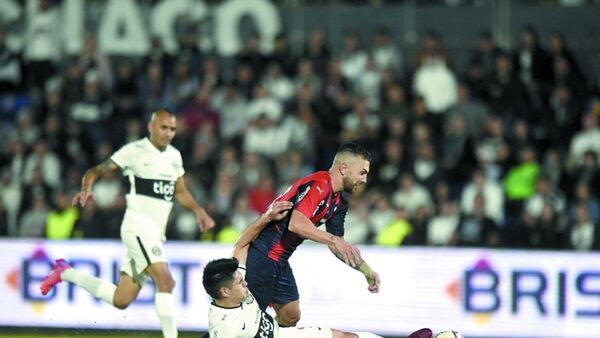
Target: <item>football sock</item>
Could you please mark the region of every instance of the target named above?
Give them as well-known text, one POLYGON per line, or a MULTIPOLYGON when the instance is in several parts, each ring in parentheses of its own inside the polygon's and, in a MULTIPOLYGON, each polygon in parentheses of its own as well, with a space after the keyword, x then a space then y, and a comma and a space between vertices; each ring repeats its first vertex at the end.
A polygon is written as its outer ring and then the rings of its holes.
POLYGON ((113 306, 113 298, 116 288, 114 284, 75 269, 76 268, 70 268, 65 270, 61 274, 61 279, 70 282, 83 288, 93 295, 95 297, 100 299, 113 306))
POLYGON ((160 321, 163 334, 164 338, 174 338, 178 335, 176 326, 175 313, 175 303, 173 295, 171 293, 161 292, 157 292, 155 295, 155 303, 156 311, 158 315, 160 321))

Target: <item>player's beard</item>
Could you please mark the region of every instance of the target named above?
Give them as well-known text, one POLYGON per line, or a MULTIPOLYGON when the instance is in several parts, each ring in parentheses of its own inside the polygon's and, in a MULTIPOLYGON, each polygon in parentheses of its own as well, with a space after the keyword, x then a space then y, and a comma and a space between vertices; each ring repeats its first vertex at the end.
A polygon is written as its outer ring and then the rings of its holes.
POLYGON ((348 177, 344 177, 343 180, 343 191, 353 194, 355 190, 356 192, 357 187, 352 180, 348 177))

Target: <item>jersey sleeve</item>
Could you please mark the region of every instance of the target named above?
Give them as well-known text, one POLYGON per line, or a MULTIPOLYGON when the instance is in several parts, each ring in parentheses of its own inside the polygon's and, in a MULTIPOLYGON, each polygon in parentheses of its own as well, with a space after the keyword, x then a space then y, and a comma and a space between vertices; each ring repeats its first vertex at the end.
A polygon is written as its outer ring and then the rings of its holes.
POLYGON ((326 231, 329 233, 340 237, 344 235, 344 225, 346 216, 348 209, 348 197, 346 193, 341 193, 340 200, 341 198, 340 204, 338 208, 330 220, 326 224, 326 231))
POLYGON ((135 157, 132 152, 134 144, 130 143, 123 146, 112 155, 110 159, 122 169, 124 169, 130 166, 132 161, 135 157))
POLYGON ((183 162, 182 158, 181 153, 177 152, 177 155, 174 162, 174 165, 176 169, 177 173, 176 172, 177 177, 182 177, 185 173, 183 162))
POLYGON ((298 187, 294 204, 295 209, 303 214, 310 219, 321 201, 327 198, 327 183, 316 180, 314 181, 310 181, 298 187))

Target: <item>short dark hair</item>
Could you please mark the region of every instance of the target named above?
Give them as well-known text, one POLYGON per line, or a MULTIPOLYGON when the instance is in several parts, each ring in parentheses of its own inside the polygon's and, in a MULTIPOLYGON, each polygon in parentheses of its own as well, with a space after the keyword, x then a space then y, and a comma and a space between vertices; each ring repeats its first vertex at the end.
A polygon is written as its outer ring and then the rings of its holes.
POLYGON ((208 263, 204 269, 202 282, 206 292, 213 298, 217 299, 221 298, 219 291, 221 287, 231 284, 233 280, 233 274, 237 271, 239 264, 238 260, 235 258, 223 258, 221 259, 213 260, 208 263))
POLYGON ((370 162, 371 160, 371 153, 365 148, 361 145, 357 143, 351 142, 343 144, 339 147, 339 148, 336 154, 345 153, 351 153, 351 154, 359 156, 366 160, 370 162))

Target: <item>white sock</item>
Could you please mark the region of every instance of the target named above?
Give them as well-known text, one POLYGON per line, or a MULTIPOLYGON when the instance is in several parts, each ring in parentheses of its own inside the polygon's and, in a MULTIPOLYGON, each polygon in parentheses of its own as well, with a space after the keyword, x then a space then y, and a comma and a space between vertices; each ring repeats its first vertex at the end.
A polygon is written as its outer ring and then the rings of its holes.
POLYGON ((93 296, 102 300, 111 305, 113 305, 113 299, 116 288, 114 284, 75 269, 76 268, 70 268, 61 272, 61 279, 70 282, 83 288, 93 295, 93 296))
POLYGON ((376 335, 372 333, 366 332, 353 332, 360 338, 383 338, 380 336, 376 335))
POLYGON ((175 301, 173 296, 171 293, 161 292, 157 292, 155 295, 155 303, 156 311, 158 315, 160 321, 163 334, 164 338, 175 338, 178 336, 175 317, 175 301))

